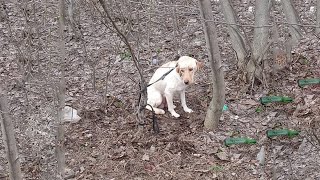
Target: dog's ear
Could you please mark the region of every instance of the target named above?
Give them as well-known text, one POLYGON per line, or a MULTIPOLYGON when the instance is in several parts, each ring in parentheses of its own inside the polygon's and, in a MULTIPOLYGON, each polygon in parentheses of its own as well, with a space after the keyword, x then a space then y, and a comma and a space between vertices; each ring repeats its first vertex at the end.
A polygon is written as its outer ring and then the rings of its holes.
POLYGON ((203 68, 204 64, 203 62, 198 61, 196 62, 197 68, 198 70, 202 68, 203 68))
POLYGON ((176 72, 180 75, 178 76, 182 77, 182 74, 181 69, 177 63, 176 68, 176 72))
POLYGON ((180 70, 178 62, 175 67, 176 67, 176 72, 179 73, 180 73, 180 70))

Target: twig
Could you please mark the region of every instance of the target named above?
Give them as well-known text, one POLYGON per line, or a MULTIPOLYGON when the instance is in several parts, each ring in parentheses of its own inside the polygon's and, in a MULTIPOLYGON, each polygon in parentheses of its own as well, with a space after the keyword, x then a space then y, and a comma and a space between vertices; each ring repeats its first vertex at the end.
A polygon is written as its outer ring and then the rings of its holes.
MULTIPOLYGON (((85 59, 85 60, 89 61, 88 63, 89 65, 92 69, 92 80, 93 90, 96 91, 96 73, 97 69, 96 68, 97 62, 98 61, 93 58, 93 61, 88 55, 87 49, 86 42, 84 38, 84 34, 81 29, 74 25, 75 30, 75 34, 77 29, 79 31, 80 39, 82 41, 81 45, 82 43, 85 59)), ((80 12, 81 14, 81 11, 80 12)))
MULTIPOLYGON (((178 38, 176 37, 181 34, 179 30, 179 27, 177 17, 176 8, 177 7, 173 6, 173 25, 174 29, 173 27, 174 39, 175 47, 176 55, 179 55, 179 48, 180 42, 178 42, 178 39, 180 40, 181 39, 180 37, 178 38)), ((175 3, 173 2, 175 1, 171 0, 172 5, 175 3)))
POLYGON ((140 64, 135 54, 133 49, 128 41, 128 40, 126 37, 120 30, 114 21, 115 20, 112 20, 111 16, 107 8, 106 9, 105 1, 103 0, 99 0, 99 2, 101 5, 106 15, 105 19, 106 17, 111 23, 113 28, 116 30, 117 34, 124 43, 125 43, 131 54, 132 59, 136 68, 138 71, 140 78, 140 88, 141 98, 139 98, 139 102, 138 103, 139 105, 137 113, 137 117, 139 121, 139 124, 144 124, 144 115, 143 110, 144 110, 147 103, 147 98, 146 85, 145 81, 146 82, 143 76, 140 64))
MULTIPOLYGON (((199 11, 199 9, 195 7, 182 5, 170 4, 163 4, 160 6, 173 7, 181 7, 189 9, 193 9, 199 11)), ((143 3, 135 1, 128 1, 131 3, 142 4, 148 6, 153 6, 151 4, 143 3)))
MULTIPOLYGON (((212 21, 217 24, 221 24, 246 27, 259 28, 266 27, 270 27, 274 26, 273 24, 261 26, 256 26, 252 24, 245 24, 233 23, 229 23, 221 21, 209 20, 205 20, 208 21, 212 21)), ((279 24, 283 24, 285 25, 294 26, 309 27, 320 28, 320 26, 318 26, 315 24, 303 24, 291 23, 279 21, 274 21, 274 23, 279 24)), ((168 7, 181 8, 185 8, 195 10, 199 12, 199 9, 196 7, 182 5, 172 4, 162 4, 158 6, 168 7)), ((153 13, 147 12, 149 13, 145 13, 149 15, 162 16, 168 15, 170 16, 173 14, 171 13, 153 13)), ((152 7, 153 5, 151 4, 134 1, 129 1, 129 3, 137 4, 141 6, 143 5, 152 7)), ((187 13, 176 13, 176 15, 182 14, 184 15, 187 13)), ((198 13, 192 13, 190 14, 196 15, 200 14, 198 13)))
POLYGON ((175 158, 173 158, 160 164, 156 165, 156 167, 159 167, 163 165, 168 163, 177 159, 177 157, 175 158))
MULTIPOLYGON (((276 25, 273 24, 266 25, 260 26, 256 26, 252 24, 243 24, 233 23, 229 23, 221 21, 210 20, 206 20, 206 22, 213 22, 217 24, 221 24, 233 26, 236 25, 234 26, 250 27, 255 28, 272 27, 276 25)), ((276 24, 282 24, 290 26, 296 26, 307 27, 311 27, 318 28, 319 26, 312 24, 302 24, 290 23, 278 21, 273 22, 276 24)))
POLYGON ((135 65, 137 69, 141 79, 144 79, 143 76, 140 66, 140 65, 137 61, 136 57, 134 56, 134 52, 130 44, 127 39, 112 19, 110 14, 105 5, 105 4, 104 0, 99 0, 100 3, 105 12, 107 17, 110 21, 113 27, 116 30, 117 34, 126 45, 128 48, 131 54, 132 60, 133 60, 135 65))

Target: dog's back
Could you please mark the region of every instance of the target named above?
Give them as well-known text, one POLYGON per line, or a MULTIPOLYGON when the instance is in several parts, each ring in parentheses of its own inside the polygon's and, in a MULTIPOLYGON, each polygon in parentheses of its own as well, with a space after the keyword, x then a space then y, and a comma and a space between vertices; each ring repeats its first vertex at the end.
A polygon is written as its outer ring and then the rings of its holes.
MULTIPOLYGON (((156 82, 159 78, 161 78, 164 74, 168 72, 176 66, 177 62, 178 61, 171 61, 169 62, 164 64, 159 68, 157 69, 152 77, 149 82, 149 84, 156 82)), ((174 74, 173 73, 169 73, 165 78, 164 80, 159 81, 151 86, 147 87, 150 88, 154 88, 161 92, 163 92, 165 87, 166 87, 167 81, 165 80, 169 79, 167 80, 173 79, 170 77, 174 74)))
POLYGON ((169 62, 164 64, 159 68, 156 70, 154 74, 150 80, 149 84, 154 82, 158 80, 160 77, 161 79, 161 76, 171 70, 171 69, 175 68, 175 67, 177 63, 177 61, 171 61, 169 62))

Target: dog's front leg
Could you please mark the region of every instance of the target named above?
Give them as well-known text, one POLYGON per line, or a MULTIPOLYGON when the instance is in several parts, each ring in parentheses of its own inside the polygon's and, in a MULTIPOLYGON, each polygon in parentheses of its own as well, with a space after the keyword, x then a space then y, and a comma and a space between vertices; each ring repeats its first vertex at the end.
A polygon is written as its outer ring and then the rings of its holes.
POLYGON ((175 112, 174 108, 175 106, 173 104, 173 91, 171 91, 168 89, 165 90, 165 95, 168 107, 168 110, 172 115, 173 116, 177 118, 177 117, 181 117, 180 116, 179 114, 175 112))
POLYGON ((189 113, 193 112, 193 110, 187 107, 185 96, 185 90, 182 90, 180 93, 181 102, 182 108, 183 106, 184 111, 189 113))

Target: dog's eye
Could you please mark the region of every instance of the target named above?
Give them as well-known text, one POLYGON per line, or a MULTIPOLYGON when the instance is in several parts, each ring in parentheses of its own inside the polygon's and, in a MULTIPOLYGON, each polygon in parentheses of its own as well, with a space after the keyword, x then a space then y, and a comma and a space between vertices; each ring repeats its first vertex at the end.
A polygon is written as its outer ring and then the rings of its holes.
POLYGON ((184 70, 181 70, 181 73, 184 73, 184 70))
POLYGON ((193 71, 193 68, 189 68, 189 71, 193 71))

